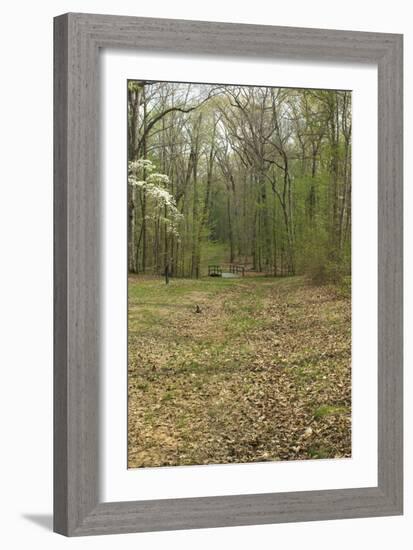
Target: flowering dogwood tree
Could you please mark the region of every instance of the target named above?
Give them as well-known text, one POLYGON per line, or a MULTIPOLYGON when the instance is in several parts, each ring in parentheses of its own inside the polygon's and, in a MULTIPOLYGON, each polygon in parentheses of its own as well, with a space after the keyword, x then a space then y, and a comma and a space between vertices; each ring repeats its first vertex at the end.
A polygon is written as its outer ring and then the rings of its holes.
MULTIPOLYGON (((174 198, 167 188, 170 183, 169 177, 165 174, 156 172, 156 166, 148 159, 139 159, 135 161, 130 161, 128 167, 128 183, 133 189, 141 191, 145 198, 145 220, 159 220, 164 226, 167 237, 172 235, 179 240, 179 223, 183 217, 178 209, 174 198)), ((168 284, 169 261, 168 252, 166 249, 165 256, 165 275, 166 281, 168 284)))

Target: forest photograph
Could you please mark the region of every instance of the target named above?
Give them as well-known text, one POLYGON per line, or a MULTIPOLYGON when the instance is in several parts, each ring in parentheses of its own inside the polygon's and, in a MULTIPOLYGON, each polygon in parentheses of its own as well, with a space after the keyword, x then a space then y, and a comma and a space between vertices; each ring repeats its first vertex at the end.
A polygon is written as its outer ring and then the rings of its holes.
POLYGON ((352 134, 351 91, 131 80, 127 82, 128 175, 127 184, 128 242, 128 468, 351 458, 351 138, 352 134))

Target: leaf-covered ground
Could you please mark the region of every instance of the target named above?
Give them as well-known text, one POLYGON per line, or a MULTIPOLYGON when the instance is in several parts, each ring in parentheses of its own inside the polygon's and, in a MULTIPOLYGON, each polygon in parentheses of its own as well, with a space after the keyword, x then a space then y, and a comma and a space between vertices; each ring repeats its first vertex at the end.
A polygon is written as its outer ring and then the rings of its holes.
POLYGON ((162 279, 129 277, 128 464, 130 468, 140 467, 347 457, 351 456, 351 311, 349 294, 331 287, 313 287, 300 278, 276 279, 262 277, 248 277, 236 279, 205 278, 198 280, 172 280, 167 287, 162 279), (195 313, 197 304, 202 312, 195 313))

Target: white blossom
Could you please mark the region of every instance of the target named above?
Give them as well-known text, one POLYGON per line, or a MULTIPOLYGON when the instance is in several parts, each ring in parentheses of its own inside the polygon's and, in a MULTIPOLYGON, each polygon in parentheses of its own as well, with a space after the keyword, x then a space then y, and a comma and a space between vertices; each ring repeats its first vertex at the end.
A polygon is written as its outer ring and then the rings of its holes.
POLYGON ((156 173, 152 173, 147 179, 148 182, 153 183, 163 184, 165 185, 169 184, 169 178, 166 174, 156 173))
POLYGON ((136 173, 140 170, 145 170, 150 173, 155 169, 155 168, 152 162, 148 159, 137 159, 139 160, 129 162, 129 170, 136 173))
POLYGON ((138 180, 135 176, 131 175, 128 178, 128 184, 134 186, 134 187, 143 188, 147 185, 145 180, 138 180))

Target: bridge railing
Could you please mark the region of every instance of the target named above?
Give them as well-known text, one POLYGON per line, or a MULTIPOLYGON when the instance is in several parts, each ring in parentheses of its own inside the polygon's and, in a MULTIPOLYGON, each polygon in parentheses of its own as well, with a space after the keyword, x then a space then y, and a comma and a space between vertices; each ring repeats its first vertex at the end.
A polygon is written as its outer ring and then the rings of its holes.
POLYGON ((235 264, 230 264, 229 267, 230 273, 238 274, 242 274, 242 276, 245 276, 245 268, 243 265, 235 264))
POLYGON ((221 266, 217 265, 208 265, 208 276, 216 276, 214 277, 222 276, 222 270, 221 266))
MULTIPOLYGON (((233 274, 237 274, 236 275, 240 274, 245 277, 245 268, 243 265, 235 264, 229 264, 228 267, 228 271, 233 274)), ((223 269, 220 265, 208 265, 208 276, 222 276, 224 270, 223 269)))

